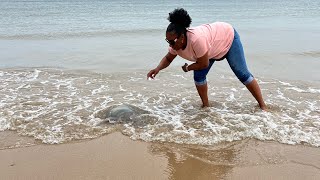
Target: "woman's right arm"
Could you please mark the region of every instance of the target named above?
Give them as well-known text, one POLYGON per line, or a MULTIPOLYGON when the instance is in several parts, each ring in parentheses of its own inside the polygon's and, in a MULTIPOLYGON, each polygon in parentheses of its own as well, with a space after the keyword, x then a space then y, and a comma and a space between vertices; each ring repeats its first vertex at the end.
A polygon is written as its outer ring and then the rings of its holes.
POLYGON ((160 70, 164 69, 170 65, 170 64, 174 59, 177 55, 174 55, 168 52, 162 59, 159 64, 156 68, 151 70, 147 75, 147 78, 149 78, 149 77, 153 79, 157 75, 160 70))
POLYGON ((168 52, 162 59, 156 69, 162 70, 163 69, 164 69, 169 66, 171 62, 172 62, 177 55, 174 55, 168 52))

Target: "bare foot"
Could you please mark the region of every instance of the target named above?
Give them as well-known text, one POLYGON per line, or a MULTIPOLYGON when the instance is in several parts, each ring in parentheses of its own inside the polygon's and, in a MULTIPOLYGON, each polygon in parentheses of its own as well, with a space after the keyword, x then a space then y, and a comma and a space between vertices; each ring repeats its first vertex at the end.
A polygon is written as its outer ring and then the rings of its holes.
POLYGON ((268 110, 267 106, 265 105, 260 106, 259 104, 259 106, 262 110, 267 112, 268 110))
POLYGON ((209 103, 208 105, 204 105, 204 104, 200 107, 203 108, 210 107, 209 103))

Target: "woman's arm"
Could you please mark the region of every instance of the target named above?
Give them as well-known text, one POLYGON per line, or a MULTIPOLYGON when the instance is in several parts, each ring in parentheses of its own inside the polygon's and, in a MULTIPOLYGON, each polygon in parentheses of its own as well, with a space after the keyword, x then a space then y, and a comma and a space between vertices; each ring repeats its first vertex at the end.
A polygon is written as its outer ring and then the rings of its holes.
POLYGON ((164 69, 170 65, 170 64, 174 59, 177 55, 174 55, 168 52, 162 59, 159 64, 156 68, 157 69, 159 69, 159 71, 163 69, 164 69))
POLYGON ((170 64, 174 59, 177 55, 174 55, 168 52, 162 59, 159 64, 156 68, 151 70, 147 75, 147 78, 152 78, 152 79, 157 75, 160 70, 164 69, 170 65, 170 64))
POLYGON ((209 64, 208 53, 205 53, 202 57, 198 58, 196 62, 190 65, 186 65, 182 66, 182 67, 185 72, 192 70, 201 70, 207 68, 209 64))

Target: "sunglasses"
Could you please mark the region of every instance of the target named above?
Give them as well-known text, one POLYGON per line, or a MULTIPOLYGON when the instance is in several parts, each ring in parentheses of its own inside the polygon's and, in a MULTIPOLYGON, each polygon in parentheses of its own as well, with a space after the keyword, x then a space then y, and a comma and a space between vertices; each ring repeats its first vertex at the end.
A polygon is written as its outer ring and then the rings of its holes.
POLYGON ((176 42, 179 37, 175 38, 177 39, 172 40, 164 39, 170 44, 168 45, 174 46, 176 42))

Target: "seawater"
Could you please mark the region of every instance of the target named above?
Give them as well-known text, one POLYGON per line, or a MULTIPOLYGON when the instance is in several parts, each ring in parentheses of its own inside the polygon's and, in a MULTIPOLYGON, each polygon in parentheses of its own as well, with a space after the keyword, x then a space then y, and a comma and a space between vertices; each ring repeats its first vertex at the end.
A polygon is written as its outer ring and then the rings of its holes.
POLYGON ((276 141, 288 144, 305 144, 318 147, 320 143, 320 78, 318 74, 320 65, 320 50, 317 45, 320 34, 320 5, 318 1, 271 1, 264 2, 254 1, 204 1, 200 2, 186 1, 81 1, 76 0, 62 1, 8 1, 0 0, 0 82, 0 133, 4 138, 9 133, 18 134, 18 138, 13 138, 11 143, 0 143, 1 148, 20 147, 29 144, 29 140, 21 141, 20 137, 29 137, 36 140, 30 144, 44 143, 53 144, 95 138, 118 130, 133 139, 203 145, 212 145, 219 143, 251 138, 276 141), (270 108, 269 112, 261 112, 251 95, 235 77, 225 61, 215 63, 208 76, 210 102, 213 106, 204 110, 200 108, 201 103, 193 83, 192 73, 184 73, 179 66, 187 62, 178 57, 169 68, 160 72, 155 80, 149 81, 145 77, 149 70, 155 67, 166 52, 168 47, 164 37, 168 13, 177 7, 185 7, 193 19, 192 26, 215 21, 225 21, 231 23, 239 32, 244 45, 249 68, 258 80, 263 92, 265 101, 270 108), (142 111, 131 122, 109 123, 104 113, 107 108, 122 104, 129 104, 142 111))

